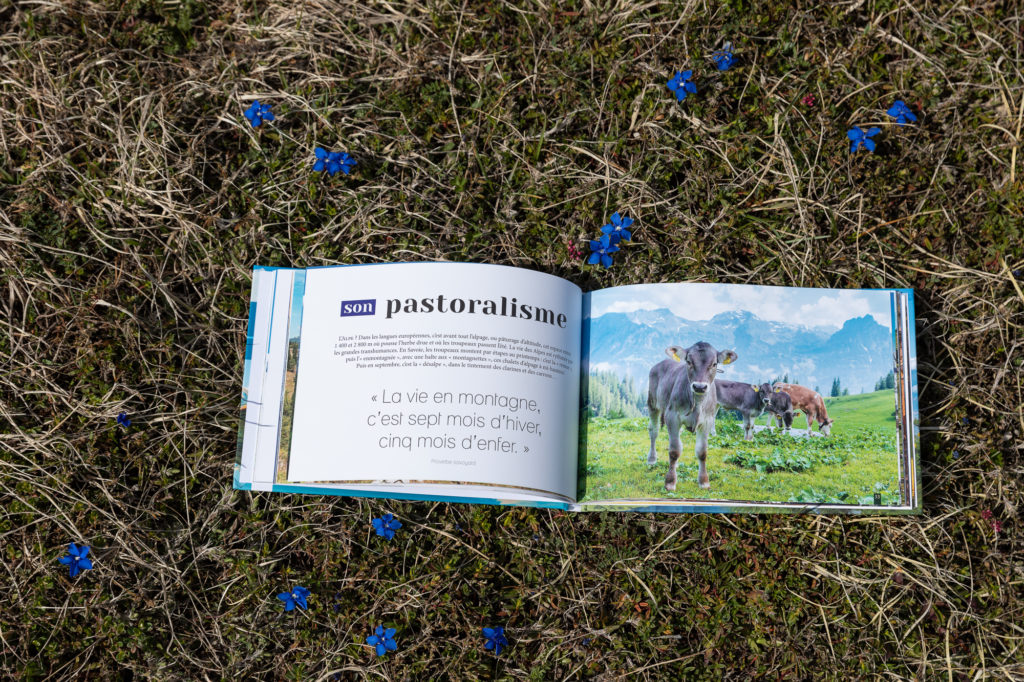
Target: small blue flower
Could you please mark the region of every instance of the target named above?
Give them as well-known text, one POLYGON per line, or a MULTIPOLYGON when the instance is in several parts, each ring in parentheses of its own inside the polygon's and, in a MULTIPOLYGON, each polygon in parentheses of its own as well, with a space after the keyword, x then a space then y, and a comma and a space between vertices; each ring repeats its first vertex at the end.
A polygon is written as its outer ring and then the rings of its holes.
POLYGON ((612 244, 616 244, 620 241, 625 240, 627 241, 631 240, 631 233, 628 229, 633 223, 632 219, 628 217, 623 217, 617 212, 611 216, 611 223, 602 226, 602 232, 610 236, 612 244))
POLYGON ((726 42, 721 49, 712 53, 712 59, 720 71, 725 71, 729 69, 735 64, 736 60, 732 48, 731 42, 726 42))
POLYGON ((274 121, 275 117, 271 110, 271 105, 261 105, 259 101, 255 100, 249 108, 243 113, 249 121, 252 127, 258 127, 265 121, 274 121))
POLYGON ((91 547, 84 545, 80 547, 73 543, 69 543, 68 555, 58 558, 61 564, 68 566, 70 577, 75 578, 79 572, 93 568, 91 560, 87 557, 91 547))
POLYGON ((396 519, 393 514, 389 513, 380 518, 376 518, 372 520, 372 524, 378 536, 384 537, 388 540, 393 539, 396 530, 402 527, 401 522, 396 519))
POLYGON ((896 100, 886 113, 890 116, 896 119, 896 123, 902 126, 909 122, 916 122, 917 118, 910 108, 901 100, 896 100))
POLYGON ((322 148, 318 147, 315 150, 316 161, 312 170, 318 172, 327 170, 328 175, 333 176, 340 171, 347 175, 357 163, 348 153, 342 152, 328 152, 322 148))
POLYGON ((495 655, 500 655, 502 648, 507 647, 508 642, 505 636, 503 627, 498 627, 492 628, 483 627, 482 632, 487 639, 484 646, 488 650, 494 650, 495 655))
POLYGON ((695 84, 691 81, 692 75, 692 70, 688 70, 681 72, 676 72, 675 76, 667 82, 667 87, 675 93, 678 101, 684 100, 688 93, 696 94, 697 90, 695 84))
POLYGON ((880 129, 876 127, 872 127, 866 131, 857 126, 853 126, 855 127, 847 132, 848 138, 852 141, 850 149, 851 153, 855 152, 862 146, 869 151, 874 151, 876 147, 876 143, 870 138, 879 133, 880 129))
POLYGON ((619 250, 618 246, 612 243, 609 235, 605 234, 598 240, 591 240, 590 247, 592 252, 588 259, 587 263, 592 265, 599 263, 608 269, 612 264, 612 259, 611 254, 619 250))
POLYGON ((117 416, 116 420, 118 425, 124 428, 127 428, 132 424, 128 417, 126 413, 122 411, 117 416))
POLYGON ((396 651, 397 645, 394 636, 396 632, 395 628, 385 628, 379 625, 375 629, 374 634, 367 637, 366 642, 374 647, 378 656, 384 656, 389 651, 396 651))
POLYGON ((308 608, 307 602, 307 598, 311 593, 309 589, 300 586, 296 586, 289 592, 284 592, 277 595, 277 599, 283 601, 285 605, 285 611, 293 611, 297 606, 304 610, 308 608))

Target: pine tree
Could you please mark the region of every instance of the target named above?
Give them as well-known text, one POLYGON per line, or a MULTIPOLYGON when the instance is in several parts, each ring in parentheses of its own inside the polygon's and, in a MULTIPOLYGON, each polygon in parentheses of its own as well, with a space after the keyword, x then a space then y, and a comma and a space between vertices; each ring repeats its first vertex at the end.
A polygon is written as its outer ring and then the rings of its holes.
POLYGON ((883 390, 894 389, 895 385, 895 376, 893 371, 890 371, 887 375, 881 378, 875 383, 875 391, 883 390))

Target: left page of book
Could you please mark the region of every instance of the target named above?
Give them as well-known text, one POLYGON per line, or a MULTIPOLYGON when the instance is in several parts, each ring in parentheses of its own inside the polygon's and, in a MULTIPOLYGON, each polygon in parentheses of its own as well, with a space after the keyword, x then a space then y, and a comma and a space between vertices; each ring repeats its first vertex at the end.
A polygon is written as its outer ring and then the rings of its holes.
POLYGON ((474 264, 417 263, 315 268, 304 271, 274 271, 278 279, 290 272, 291 283, 266 284, 263 275, 254 277, 254 298, 262 290, 288 294, 256 309, 249 322, 256 330, 250 364, 268 368, 259 387, 253 369, 246 372, 248 400, 247 430, 277 432, 251 444, 253 466, 246 468, 247 436, 243 438, 239 456, 240 470, 253 472, 252 488, 307 491, 416 499, 436 499, 562 506, 572 501, 575 489, 582 292, 574 285, 553 276, 515 268, 474 264), (266 344, 274 360, 258 363, 261 323, 268 318, 272 326, 286 318, 283 348, 272 331, 266 344), (259 419, 254 419, 253 389, 261 391, 259 419))
POLYGON ((242 393, 240 406, 241 418, 238 434, 236 460, 234 474, 234 487, 242 489, 269 489, 273 479, 273 469, 280 429, 280 408, 285 355, 287 348, 287 326, 288 306, 293 296, 297 270, 258 268, 254 270, 245 346, 242 393))

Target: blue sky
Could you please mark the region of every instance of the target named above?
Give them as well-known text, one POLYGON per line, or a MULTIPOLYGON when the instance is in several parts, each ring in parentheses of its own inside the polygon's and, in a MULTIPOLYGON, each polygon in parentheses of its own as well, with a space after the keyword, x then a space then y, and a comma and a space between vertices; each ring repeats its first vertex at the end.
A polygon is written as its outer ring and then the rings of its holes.
POLYGON ((890 293, 885 290, 823 289, 703 283, 664 283, 634 285, 591 292, 591 316, 596 317, 609 312, 632 312, 636 310, 667 308, 680 318, 691 320, 707 320, 722 312, 743 310, 750 311, 762 319, 814 327, 840 328, 846 320, 870 314, 883 327, 891 330, 890 293))

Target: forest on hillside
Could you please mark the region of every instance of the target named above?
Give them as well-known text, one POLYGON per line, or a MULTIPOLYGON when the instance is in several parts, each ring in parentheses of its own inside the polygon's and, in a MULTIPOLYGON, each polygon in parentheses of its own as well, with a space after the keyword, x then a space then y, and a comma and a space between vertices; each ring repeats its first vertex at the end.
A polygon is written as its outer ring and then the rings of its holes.
POLYGON ((612 371, 591 371, 586 405, 590 417, 603 417, 612 419, 628 417, 639 417, 647 414, 647 402, 645 392, 639 391, 631 377, 622 378, 612 371))

